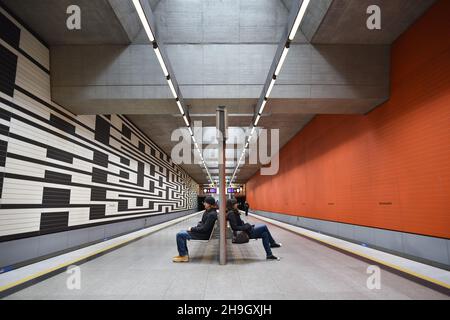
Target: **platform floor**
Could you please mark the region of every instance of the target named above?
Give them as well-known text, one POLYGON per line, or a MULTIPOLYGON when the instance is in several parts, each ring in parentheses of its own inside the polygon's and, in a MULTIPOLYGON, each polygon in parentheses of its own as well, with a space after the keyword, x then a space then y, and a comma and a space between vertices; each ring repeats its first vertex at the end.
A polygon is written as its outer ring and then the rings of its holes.
MULTIPOLYGON (((81 290, 68 290, 66 284, 69 274, 63 272, 4 298, 7 299, 221 299, 361 299, 450 299, 450 297, 395 274, 381 269, 381 289, 368 289, 366 284, 368 263, 292 233, 273 225, 268 226, 276 240, 283 243, 283 247, 273 250, 275 254, 281 257, 281 261, 266 261, 261 240, 252 240, 247 244, 236 245, 228 243, 228 264, 222 267, 218 263, 218 239, 213 239, 208 243, 188 242, 191 258, 189 263, 175 264, 171 260, 176 254, 175 234, 180 230, 196 224, 200 217, 199 215, 152 234, 80 265, 81 271, 81 290)), ((254 218, 248 218, 253 223, 260 223, 254 218)))

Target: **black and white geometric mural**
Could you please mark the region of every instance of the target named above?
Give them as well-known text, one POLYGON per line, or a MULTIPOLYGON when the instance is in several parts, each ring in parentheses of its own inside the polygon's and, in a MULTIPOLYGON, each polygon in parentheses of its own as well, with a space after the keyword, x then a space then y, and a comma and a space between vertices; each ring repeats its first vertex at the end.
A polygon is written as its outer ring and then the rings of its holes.
POLYGON ((108 115, 76 116, 51 101, 50 90, 49 49, 0 7, 0 242, 25 237, 55 232, 148 215, 190 210, 196 207, 198 185, 157 146, 125 117, 120 115, 108 115))

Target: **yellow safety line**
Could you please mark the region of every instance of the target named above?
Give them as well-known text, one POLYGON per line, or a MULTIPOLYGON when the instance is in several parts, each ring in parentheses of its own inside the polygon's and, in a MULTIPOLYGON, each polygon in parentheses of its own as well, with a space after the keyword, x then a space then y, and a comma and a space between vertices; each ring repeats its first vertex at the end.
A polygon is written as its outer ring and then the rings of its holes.
MULTIPOLYGON (((450 290, 450 284, 449 284, 416 272, 410 270, 388 262, 384 261, 362 253, 341 246, 314 236, 303 233, 298 230, 292 230, 288 228, 281 226, 276 223, 272 223, 272 224, 287 230, 292 231, 299 234, 304 236, 318 241, 340 249, 351 253, 365 258, 387 266, 400 271, 414 276, 419 278, 436 284, 444 287, 450 290)), ((262 218, 273 220, 269 218, 264 217, 262 218)), ((257 215, 255 218, 259 218, 257 215)), ((271 221, 265 221, 271 223, 271 221)), ((265 219, 260 219, 263 220, 265 219)))
MULTIPOLYGON (((370 256, 338 245, 311 235, 308 235, 299 231, 283 228, 285 229, 302 235, 307 237, 340 249, 365 258, 379 263, 400 271, 444 287, 450 290, 450 285, 440 281, 404 268, 399 266, 370 256)), ((46 274, 62 268, 103 252, 143 237, 159 230, 154 230, 142 235, 131 238, 98 250, 68 262, 63 263, 57 266, 37 273, 6 285, 0 287, 0 292, 4 291, 11 288, 31 280, 46 274)), ((282 228, 284 227, 275 223, 271 223, 282 228)))
MULTIPOLYGON (((54 267, 44 270, 16 281, 0 287, 0 293, 6 290, 44 275, 54 271, 76 263, 83 260, 93 256, 97 255, 102 252, 107 251, 111 249, 143 237, 160 230, 166 227, 156 230, 150 231, 142 235, 131 238, 114 244, 98 250, 80 257, 71 261, 63 263, 54 267)), ((196 213, 192 214, 193 215, 196 213)))

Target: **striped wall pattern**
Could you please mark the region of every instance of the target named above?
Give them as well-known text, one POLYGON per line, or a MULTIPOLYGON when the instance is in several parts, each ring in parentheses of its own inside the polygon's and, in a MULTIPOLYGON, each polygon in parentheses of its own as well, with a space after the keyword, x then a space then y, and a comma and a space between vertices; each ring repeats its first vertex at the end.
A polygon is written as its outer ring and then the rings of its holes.
POLYGON ((196 207, 198 185, 159 148, 124 116, 118 115, 76 116, 51 101, 50 88, 49 49, 0 7, 0 242, 15 239, 92 226, 99 224, 151 215, 190 210, 196 207))

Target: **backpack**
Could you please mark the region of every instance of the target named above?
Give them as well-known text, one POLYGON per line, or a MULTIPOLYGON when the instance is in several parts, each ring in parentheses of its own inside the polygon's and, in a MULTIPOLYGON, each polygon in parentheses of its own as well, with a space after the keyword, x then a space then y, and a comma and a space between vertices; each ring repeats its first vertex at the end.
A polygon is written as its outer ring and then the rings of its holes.
POLYGON ((247 232, 245 231, 236 231, 234 237, 233 235, 232 243, 240 244, 244 243, 248 243, 249 241, 249 236, 247 232))
MULTIPOLYGON (((233 234, 232 243, 238 244, 247 243, 249 242, 249 234, 246 232, 248 231, 233 231, 233 234)), ((227 220, 229 220, 229 214, 233 214, 232 213, 231 211, 227 213, 227 220)), ((249 229, 253 228, 251 227, 253 226, 249 225, 249 229)))

